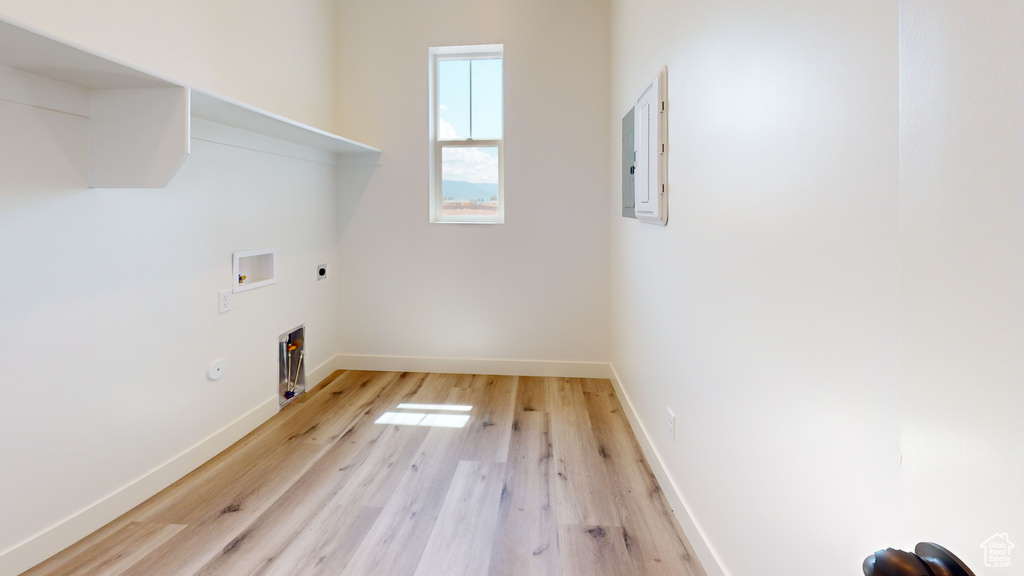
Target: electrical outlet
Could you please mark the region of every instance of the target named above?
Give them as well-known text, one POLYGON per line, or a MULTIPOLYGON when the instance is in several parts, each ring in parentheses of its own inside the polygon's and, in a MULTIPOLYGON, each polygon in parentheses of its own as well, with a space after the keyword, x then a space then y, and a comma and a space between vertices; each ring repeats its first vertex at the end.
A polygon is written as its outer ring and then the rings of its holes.
POLYGON ((675 415, 671 408, 667 408, 667 418, 668 434, 670 439, 674 441, 675 437, 675 415))
POLYGON ((223 290, 218 293, 218 314, 222 314, 231 311, 231 301, 232 289, 227 290, 223 290))

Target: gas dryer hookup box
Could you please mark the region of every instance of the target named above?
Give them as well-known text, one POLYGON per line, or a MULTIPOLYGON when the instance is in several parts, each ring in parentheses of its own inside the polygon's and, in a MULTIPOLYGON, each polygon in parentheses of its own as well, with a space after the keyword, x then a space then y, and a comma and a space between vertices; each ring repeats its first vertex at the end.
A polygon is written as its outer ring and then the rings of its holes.
POLYGON ((634 112, 635 169, 634 180, 634 205, 635 217, 641 222, 663 226, 667 224, 668 210, 667 185, 666 181, 667 167, 667 106, 666 89, 667 69, 663 67, 635 103, 634 112))

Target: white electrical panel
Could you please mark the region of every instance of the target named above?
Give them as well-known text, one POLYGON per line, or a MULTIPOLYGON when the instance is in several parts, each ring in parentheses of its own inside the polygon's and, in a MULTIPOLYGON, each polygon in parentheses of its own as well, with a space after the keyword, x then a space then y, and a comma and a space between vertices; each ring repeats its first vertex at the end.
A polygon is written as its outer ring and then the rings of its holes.
POLYGON ((666 182, 667 138, 667 128, 666 69, 663 67, 655 78, 647 87, 635 104, 634 129, 636 156, 636 165, 634 186, 635 216, 641 222, 666 226, 668 208, 666 182))

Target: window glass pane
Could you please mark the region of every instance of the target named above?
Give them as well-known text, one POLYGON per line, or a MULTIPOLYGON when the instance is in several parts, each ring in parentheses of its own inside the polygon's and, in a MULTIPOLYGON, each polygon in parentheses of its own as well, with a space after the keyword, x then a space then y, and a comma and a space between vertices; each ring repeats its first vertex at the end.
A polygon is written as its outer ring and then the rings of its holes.
POLYGON ((498 216, 498 147, 464 147, 448 146, 442 148, 442 216, 498 216))
POLYGON ((438 133, 438 140, 449 140, 466 139, 470 137, 470 60, 438 60, 438 116, 439 120, 438 133))
POLYGON ((503 127, 502 122, 502 59, 480 59, 471 61, 472 95, 472 139, 494 140, 502 138, 503 127))

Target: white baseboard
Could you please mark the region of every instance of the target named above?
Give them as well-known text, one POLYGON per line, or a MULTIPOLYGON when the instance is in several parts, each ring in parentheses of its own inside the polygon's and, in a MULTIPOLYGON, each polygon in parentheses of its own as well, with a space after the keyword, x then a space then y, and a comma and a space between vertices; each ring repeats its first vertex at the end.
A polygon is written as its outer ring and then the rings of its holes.
MULTIPOLYGON (((639 432, 637 438, 675 514, 708 576, 728 576, 697 522, 692 518, 676 484, 664 466, 613 367, 608 363, 429 358, 356 355, 336 355, 307 374, 308 391, 312 391, 336 370, 365 370, 592 378, 609 378, 622 402, 626 416, 634 430, 639 432)), ((138 479, 85 509, 0 554, 0 576, 15 576, 52 556, 127 512, 192 471, 236 442, 278 412, 278 399, 275 395, 215 433, 138 479)))
POLYGON ((467 359, 362 355, 340 355, 336 357, 338 369, 401 372, 419 372, 463 374, 512 375, 548 377, 611 378, 610 364, 599 362, 571 362, 549 361, 482 359, 467 359))
POLYGON ((338 356, 334 356, 306 374, 306 391, 311 392, 323 383, 334 371, 338 370, 338 356))
POLYGON ((278 412, 278 399, 275 395, 226 426, 160 466, 94 504, 0 554, 0 576, 16 576, 52 556, 114 520, 186 475, 236 442, 278 412))
POLYGON ((728 576, 718 556, 710 544, 698 522, 693 518, 678 486, 664 465, 663 460, 651 441, 647 429, 638 417, 628 394, 625 390, 613 365, 609 365, 610 379, 623 407, 624 412, 651 467, 660 484, 672 510, 705 571, 708 576, 728 576))

